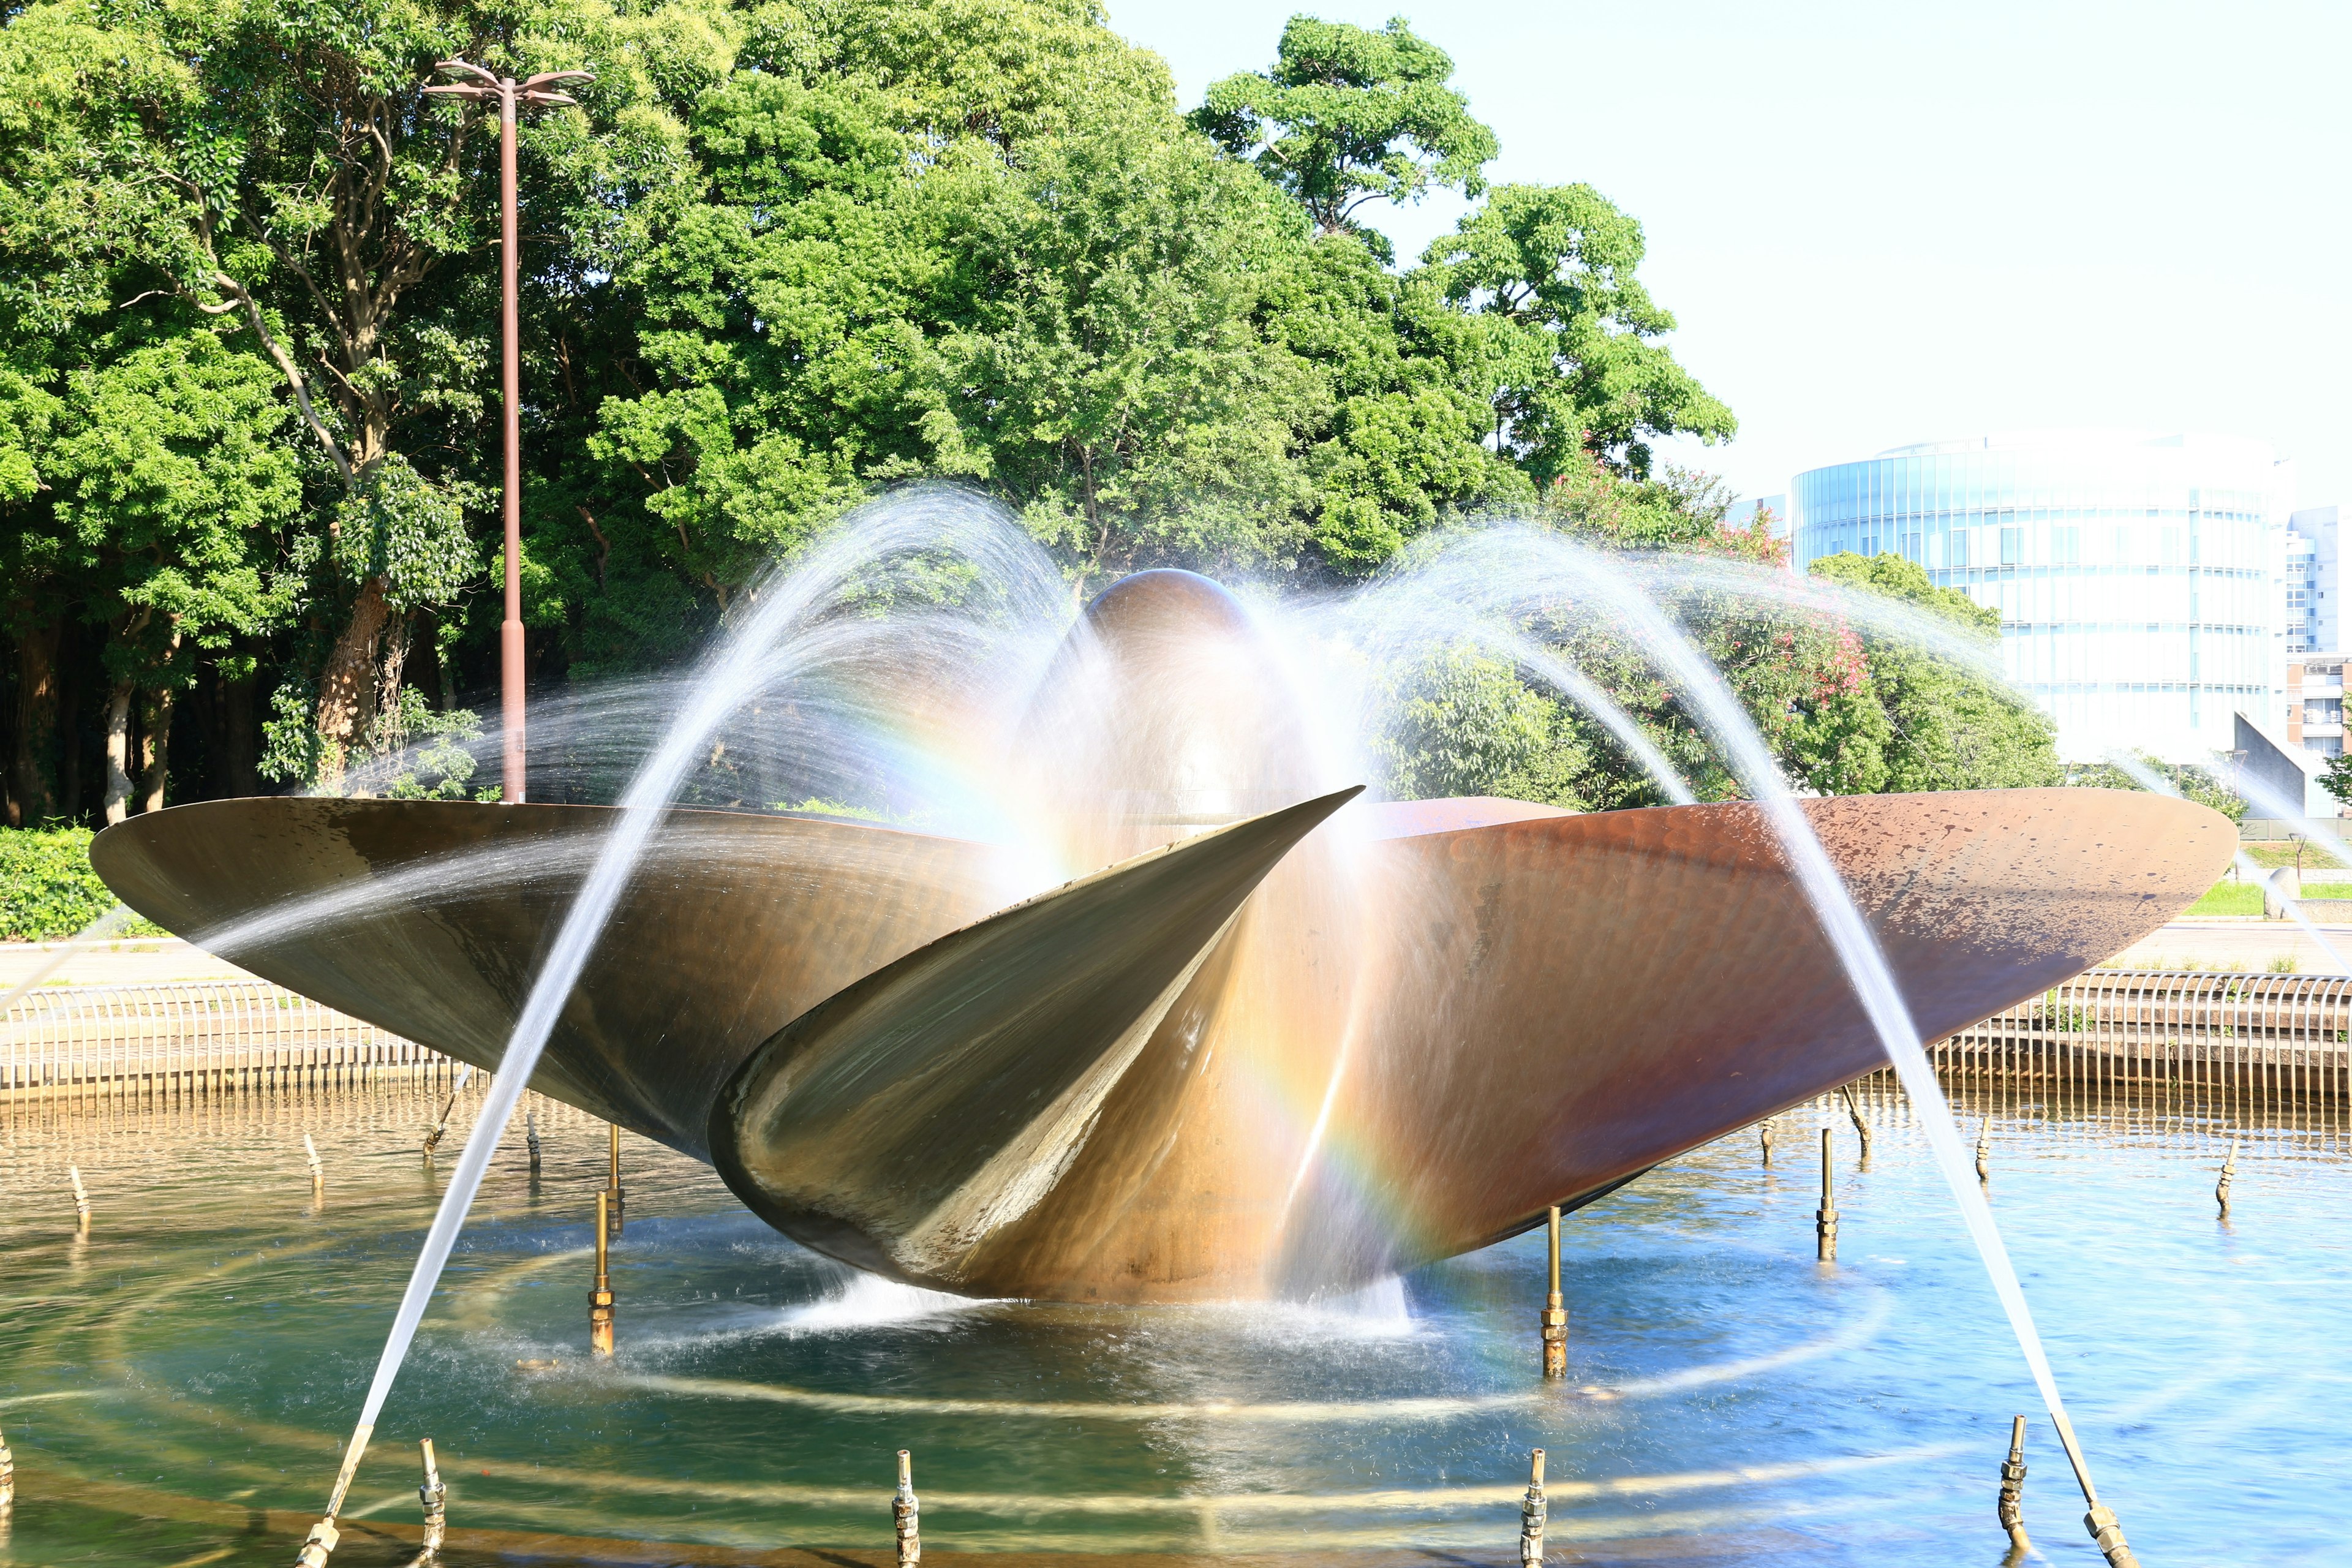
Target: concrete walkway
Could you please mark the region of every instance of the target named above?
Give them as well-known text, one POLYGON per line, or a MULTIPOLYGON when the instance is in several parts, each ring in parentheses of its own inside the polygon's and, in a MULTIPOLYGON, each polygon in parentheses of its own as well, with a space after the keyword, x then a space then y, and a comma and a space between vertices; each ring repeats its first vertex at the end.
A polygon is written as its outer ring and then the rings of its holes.
POLYGON ((66 961, 43 984, 86 985, 145 984, 187 980, 232 980, 254 978, 244 970, 174 938, 138 938, 89 943, 0 943, 0 993, 12 988, 62 953, 66 961))
MULTIPOLYGON (((2123 966, 2147 968, 2181 968, 2191 963, 2207 969, 2240 967, 2255 972, 2267 971, 2279 957, 2293 958, 2298 973, 2335 973, 2341 968, 2295 921, 2247 917, 2210 917, 2173 921, 2119 957, 2123 966)), ((2320 930, 2347 961, 2352 961, 2352 926, 2322 922, 2320 930)))

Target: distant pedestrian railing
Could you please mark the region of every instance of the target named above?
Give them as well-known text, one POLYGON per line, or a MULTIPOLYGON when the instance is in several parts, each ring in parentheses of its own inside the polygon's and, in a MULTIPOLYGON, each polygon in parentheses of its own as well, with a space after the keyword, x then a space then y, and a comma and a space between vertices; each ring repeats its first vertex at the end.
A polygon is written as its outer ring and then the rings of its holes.
MULTIPOLYGON (((1931 1058, 1947 1079, 2034 1081, 2086 1090, 2190 1083, 2291 1097, 2352 1097, 2352 977, 2213 972, 2146 972, 2095 970, 1929 1047, 1931 1058)), ((217 981, 88 987, 42 987, 25 995, 0 1019, 0 1094, 95 1089, 233 1089, 352 1081, 387 1072, 444 1076, 457 1065, 437 1052, 263 981, 217 981)))
POLYGON ((457 1065, 439 1053, 264 981, 209 981, 189 983, 36 988, 10 1006, 0 1025, 0 1093, 35 1093, 97 1089, 231 1089, 357 1081, 383 1072, 438 1076, 457 1065))
POLYGON ((1947 1077, 2037 1080, 2087 1089, 2189 1084, 2283 1096, 2344 1098, 2352 1086, 2352 976, 2197 971, 2153 972, 2095 970, 1934 1045, 1930 1055, 1947 1077))

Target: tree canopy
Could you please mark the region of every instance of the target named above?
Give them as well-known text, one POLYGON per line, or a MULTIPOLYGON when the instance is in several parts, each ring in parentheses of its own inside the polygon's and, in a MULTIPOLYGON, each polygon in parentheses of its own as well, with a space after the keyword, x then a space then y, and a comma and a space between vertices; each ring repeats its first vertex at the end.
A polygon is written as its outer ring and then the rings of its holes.
MULTIPOLYGON (((532 689, 663 668, 698 647, 751 584, 893 484, 947 479, 1001 500, 1081 591, 1139 566, 1175 563, 1305 589, 1360 583, 1465 519, 1507 513, 1621 546, 1769 555, 1769 535, 1724 526, 1720 489, 1655 463, 1660 437, 1728 438, 1735 424, 1665 346, 1674 319, 1642 286, 1643 230, 1591 186, 1487 185, 1497 142, 1452 80, 1452 60, 1401 18, 1377 29, 1295 16, 1267 68, 1226 77, 1188 114, 1159 58, 1119 39, 1094 0, 359 0, 326 9, 274 0, 163 7, 34 0, 0 24, 0 611, 8 820, 102 820, 178 799, 270 786, 378 787, 374 758, 429 740, 439 760, 383 787, 464 794, 468 699, 495 686, 499 648, 498 128, 478 105, 425 95, 436 61, 455 55, 500 72, 589 69, 577 106, 527 114, 520 133, 525 621, 532 689), (1443 186, 1474 200, 1454 234, 1400 266, 1371 214, 1443 186)), ((1690 608, 1796 774, 1822 787, 1888 788, 1999 771, 2006 710, 1954 707, 1934 671, 1811 627, 1784 647, 1707 605, 1690 608), (1842 687, 1854 658, 1889 673, 1842 687)), ((1401 791, 1487 787, 1601 805, 1650 798, 1586 715, 1481 654, 1391 673, 1402 727, 1385 742, 1401 791)), ((1701 773, 1706 747, 1636 656, 1594 647, 1633 710, 1701 773)))

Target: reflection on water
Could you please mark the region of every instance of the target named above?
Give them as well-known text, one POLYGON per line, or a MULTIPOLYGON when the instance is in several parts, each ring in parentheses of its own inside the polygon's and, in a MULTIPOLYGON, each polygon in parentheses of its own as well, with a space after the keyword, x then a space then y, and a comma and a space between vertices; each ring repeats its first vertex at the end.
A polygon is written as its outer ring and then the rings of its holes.
MULTIPOLYGON (((547 1164, 534 1182, 519 1148, 501 1154, 356 1487, 341 1565, 404 1563, 415 1548, 415 1438, 435 1436, 451 1492, 452 1562, 625 1560, 615 1540, 687 1543, 637 1560, 729 1562, 779 1546, 887 1548, 893 1449, 913 1448, 927 1547, 939 1551, 1382 1554, 1405 1547, 1509 1559, 1528 1447, 1549 1449, 1555 1554, 1587 1563, 1995 1563, 2001 1555, 1992 1509, 2011 1414, 2033 1409, 2026 1372, 1900 1099, 1867 1095, 1874 1158, 1861 1171, 1842 1105, 1784 1115, 1773 1168, 1745 1133, 1654 1173, 1571 1220, 1566 1234, 1572 1374, 1564 1391, 1537 1379, 1541 1237, 1528 1237, 1328 1304, 1123 1309, 971 1302, 860 1278, 791 1245, 743 1213, 706 1168, 630 1140, 628 1230, 614 1252, 622 1353, 608 1366, 585 1357, 588 1224, 603 1170, 602 1124, 539 1101, 547 1164), (1812 1263, 1816 1127, 1840 1144, 1841 1264, 1812 1263)), ((400 1081, 310 1096, 0 1105, 1 1425, 16 1454, 19 1500, 0 1561, 125 1564, 284 1563, 315 1509, 441 1180, 415 1153, 436 1091, 400 1081), (75 1238, 68 1163, 91 1186, 93 1231, 75 1238), (310 1131, 329 1170, 323 1204, 314 1205, 300 1140, 310 1131)), ((2341 1331, 2351 1199, 2340 1110, 2281 1100, 2098 1100, 2001 1082, 1958 1092, 1967 1126, 1991 1116, 1990 1192, 2117 1511, 2147 1563, 2290 1563, 2325 1559, 2352 1503, 2337 1428, 2352 1371, 2341 1331), (2217 1221, 2210 1189, 2231 1135, 2242 1139, 2230 1220, 2217 1221)), ((2026 1518, 2050 1561, 2095 1563, 2055 1444, 2035 1420, 2026 1518)))

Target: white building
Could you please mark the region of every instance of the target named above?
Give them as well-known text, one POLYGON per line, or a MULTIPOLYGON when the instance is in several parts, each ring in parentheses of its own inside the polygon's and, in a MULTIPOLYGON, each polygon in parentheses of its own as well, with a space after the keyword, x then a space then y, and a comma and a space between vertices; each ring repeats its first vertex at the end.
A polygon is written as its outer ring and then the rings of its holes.
POLYGON ((2056 720, 2061 753, 2070 761, 2096 761, 2117 748, 2149 752, 2168 761, 2204 763, 2234 747, 2233 715, 2242 709, 2273 724, 2284 708, 2285 558, 2294 472, 2263 443, 2227 437, 2048 430, 1923 444, 1799 475, 1790 489, 1796 567, 1837 552, 1896 552, 1921 564, 1938 585, 1958 588, 2002 614, 2002 657, 2008 677, 2056 720))
POLYGON ((2337 544, 2338 507, 2331 506, 2292 511, 2288 521, 2284 609, 2287 650, 2290 654, 2342 648, 2339 555, 2337 544))

